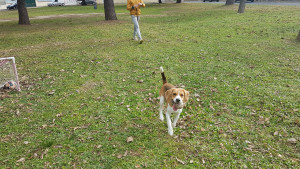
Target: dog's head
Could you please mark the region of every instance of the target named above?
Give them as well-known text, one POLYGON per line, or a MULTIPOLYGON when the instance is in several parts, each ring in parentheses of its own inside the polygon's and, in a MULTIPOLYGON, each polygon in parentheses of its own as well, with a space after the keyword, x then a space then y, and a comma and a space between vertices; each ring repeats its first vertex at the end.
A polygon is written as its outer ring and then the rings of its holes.
POLYGON ((186 102, 188 101, 189 97, 189 92, 181 88, 174 88, 170 89, 165 92, 165 96, 167 101, 170 106, 172 106, 174 111, 177 111, 177 109, 182 109, 186 102))

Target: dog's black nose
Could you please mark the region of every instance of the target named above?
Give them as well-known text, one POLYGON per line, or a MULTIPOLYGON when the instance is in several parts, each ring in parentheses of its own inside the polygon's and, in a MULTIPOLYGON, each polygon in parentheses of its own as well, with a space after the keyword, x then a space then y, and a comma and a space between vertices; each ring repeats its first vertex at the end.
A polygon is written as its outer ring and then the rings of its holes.
POLYGON ((176 99, 176 103, 179 103, 180 101, 180 99, 176 99))

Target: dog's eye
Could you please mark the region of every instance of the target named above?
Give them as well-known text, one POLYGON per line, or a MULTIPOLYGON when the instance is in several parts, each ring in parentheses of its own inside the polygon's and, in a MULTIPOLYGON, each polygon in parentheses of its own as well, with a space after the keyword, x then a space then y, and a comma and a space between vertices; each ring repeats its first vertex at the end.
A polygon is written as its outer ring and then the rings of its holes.
POLYGON ((182 94, 179 96, 183 97, 185 95, 182 94))
POLYGON ((176 93, 173 93, 173 96, 176 96, 176 93))

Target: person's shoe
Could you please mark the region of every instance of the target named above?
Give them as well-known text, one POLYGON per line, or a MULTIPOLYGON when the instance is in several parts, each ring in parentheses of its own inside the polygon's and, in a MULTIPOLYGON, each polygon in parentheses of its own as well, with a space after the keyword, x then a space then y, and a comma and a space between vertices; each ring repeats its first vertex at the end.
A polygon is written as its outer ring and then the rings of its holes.
POLYGON ((136 38, 132 38, 132 40, 137 41, 139 40, 135 37, 136 38))
POLYGON ((141 40, 140 39, 139 44, 142 44, 143 42, 143 40, 141 40))

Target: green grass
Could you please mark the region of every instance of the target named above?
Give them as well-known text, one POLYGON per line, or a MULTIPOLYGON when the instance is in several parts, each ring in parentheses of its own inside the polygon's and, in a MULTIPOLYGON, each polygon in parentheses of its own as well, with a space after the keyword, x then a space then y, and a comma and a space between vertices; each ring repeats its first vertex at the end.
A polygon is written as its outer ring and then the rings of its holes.
MULTIPOLYGON (((48 15, 69 14, 99 13, 99 15, 31 20, 31 26, 17 26, 17 20, 9 22, 0 22, 0 57, 15 56, 22 87, 22 92, 8 92, 0 91, 0 150, 0 168, 69 168, 73 167, 80 168, 207 168, 299 168, 299 141, 294 144, 287 140, 291 138, 300 139, 299 122, 300 75, 299 71, 300 43, 295 41, 299 26, 300 7, 265 6, 247 5, 245 14, 237 14, 237 5, 226 7, 222 5, 202 4, 152 4, 143 9, 140 24, 141 30, 145 43, 141 45, 131 39, 133 27, 125 5, 116 5, 118 21, 104 21, 103 6, 99 6, 97 11, 90 6, 31 8, 27 10, 31 17, 48 15), (161 122, 158 118, 158 92, 162 84, 158 66, 164 67, 168 81, 179 86, 185 86, 192 96, 181 116, 173 137, 168 136, 166 122, 161 122), (126 139, 132 135, 134 141, 127 144, 126 139), (22 162, 16 162, 22 158, 26 159, 22 162), (143 79, 143 83, 136 82, 143 79)), ((0 19, 17 19, 17 11, 1 11, 0 19)))

